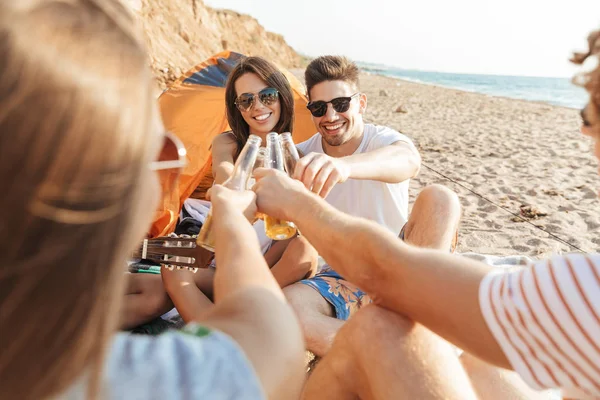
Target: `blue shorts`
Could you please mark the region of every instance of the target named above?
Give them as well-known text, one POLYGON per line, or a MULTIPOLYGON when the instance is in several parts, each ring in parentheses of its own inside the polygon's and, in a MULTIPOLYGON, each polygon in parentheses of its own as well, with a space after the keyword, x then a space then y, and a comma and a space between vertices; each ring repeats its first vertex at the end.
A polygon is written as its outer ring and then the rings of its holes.
POLYGON ((334 308, 337 319, 347 320, 359 310, 363 306, 372 303, 372 299, 355 285, 345 280, 335 271, 326 265, 318 274, 311 278, 302 280, 299 282, 311 287, 319 292, 321 296, 327 300, 334 308))
MULTIPOLYGON (((366 305, 372 303, 372 298, 355 285, 347 281, 327 264, 323 269, 312 278, 301 280, 300 283, 307 285, 318 291, 321 296, 333 306, 337 319, 347 320, 361 308, 366 305)), ((399 234, 399 238, 404 241, 406 224, 404 225, 399 234)), ((457 239, 457 234, 452 244, 451 252, 455 250, 457 239)))

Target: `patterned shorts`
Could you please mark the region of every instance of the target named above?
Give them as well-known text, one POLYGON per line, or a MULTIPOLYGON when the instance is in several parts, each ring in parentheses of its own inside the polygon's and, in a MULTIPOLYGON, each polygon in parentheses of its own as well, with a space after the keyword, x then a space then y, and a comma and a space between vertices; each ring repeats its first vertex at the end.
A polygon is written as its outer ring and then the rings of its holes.
MULTIPOLYGON (((347 320, 361 308, 366 305, 372 303, 372 299, 355 285, 347 281, 328 265, 325 265, 322 270, 313 277, 308 279, 301 280, 300 283, 307 285, 318 291, 322 297, 330 303, 334 307, 337 319, 347 320)), ((458 237, 456 233, 450 251, 454 252, 457 242, 458 237)), ((404 225, 399 235, 400 240, 404 240, 406 224, 404 225)))
POLYGON ((347 320, 359 310, 363 306, 372 303, 372 299, 355 285, 345 280, 335 271, 326 265, 318 274, 311 278, 302 280, 300 282, 313 288, 334 307, 337 319, 347 320))

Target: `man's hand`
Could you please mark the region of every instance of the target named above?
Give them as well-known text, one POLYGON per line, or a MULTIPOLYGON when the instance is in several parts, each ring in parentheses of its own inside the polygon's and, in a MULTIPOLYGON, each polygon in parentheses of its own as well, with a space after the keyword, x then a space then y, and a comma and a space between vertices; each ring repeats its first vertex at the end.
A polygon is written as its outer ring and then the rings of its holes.
POLYGON ((256 203, 260 212, 273 217, 285 220, 290 220, 297 215, 297 210, 303 205, 303 200, 310 194, 299 181, 291 179, 288 175, 280 171, 269 168, 260 168, 254 171, 257 181, 252 190, 257 194, 256 203))
POLYGON ((254 221, 256 218, 257 207, 256 202, 256 196, 254 192, 249 190, 239 191, 232 190, 220 185, 214 185, 207 193, 207 199, 211 201, 213 209, 218 212, 222 209, 234 209, 242 212, 249 221, 254 221))
POLYGON ((327 196, 335 184, 344 182, 350 177, 350 168, 343 158, 337 158, 331 157, 325 154, 315 153, 310 153, 297 162, 294 172, 293 177, 303 183, 307 189, 324 198, 327 196))

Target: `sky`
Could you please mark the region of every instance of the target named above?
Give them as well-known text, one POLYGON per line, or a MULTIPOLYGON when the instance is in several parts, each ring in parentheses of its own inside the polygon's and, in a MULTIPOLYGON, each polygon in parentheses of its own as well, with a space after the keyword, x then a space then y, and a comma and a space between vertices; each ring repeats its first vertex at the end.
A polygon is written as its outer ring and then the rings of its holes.
POLYGON ((587 35, 591 30, 600 28, 600 0, 387 0, 301 0, 293 2, 288 0, 205 0, 205 4, 215 8, 224 8, 251 15, 269 31, 281 34, 296 51, 312 57, 327 54, 343 54, 356 61, 368 62, 409 69, 482 74, 568 77, 576 70, 567 60, 573 50, 584 50, 587 35))

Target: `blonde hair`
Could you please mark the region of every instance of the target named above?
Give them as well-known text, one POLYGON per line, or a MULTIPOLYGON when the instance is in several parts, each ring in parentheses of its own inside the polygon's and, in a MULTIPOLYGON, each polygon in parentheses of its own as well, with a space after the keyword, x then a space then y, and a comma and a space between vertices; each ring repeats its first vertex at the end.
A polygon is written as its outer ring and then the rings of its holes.
POLYGON ((591 33, 588 37, 588 51, 581 53, 575 53, 571 59, 573 63, 581 65, 587 60, 591 58, 595 58, 596 64, 592 70, 577 74, 574 78, 574 83, 585 88, 588 92, 590 96, 590 101, 584 111, 585 118, 594 126, 600 125, 600 29, 591 33))
POLYGON ((94 397, 99 381, 105 350, 115 329, 126 257, 140 191, 135 184, 151 153, 147 134, 150 128, 152 82, 143 45, 133 28, 134 19, 117 0, 5 0, 0 3, 0 182, 3 193, 0 197, 0 327, 0 399, 42 399, 62 393, 79 378, 91 377, 89 397, 94 397))

